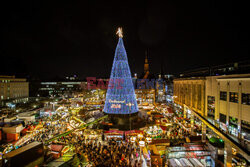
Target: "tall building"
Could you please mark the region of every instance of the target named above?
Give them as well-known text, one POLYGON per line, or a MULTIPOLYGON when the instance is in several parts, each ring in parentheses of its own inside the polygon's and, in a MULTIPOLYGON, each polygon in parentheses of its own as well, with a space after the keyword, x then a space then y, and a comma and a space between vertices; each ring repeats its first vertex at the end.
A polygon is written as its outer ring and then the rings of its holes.
POLYGON ((180 78, 174 80, 174 102, 184 108, 186 106, 190 109, 195 111, 206 117, 210 121, 219 123, 221 129, 228 133, 237 137, 246 139, 250 141, 250 74, 234 74, 232 75, 214 76, 200 77, 180 78))
POLYGON ((151 87, 147 86, 147 83, 150 82, 151 79, 154 79, 150 73, 149 68, 148 53, 149 52, 145 51, 144 72, 143 75, 143 79, 140 79, 136 78, 134 84, 135 82, 135 91, 137 102, 137 103, 141 105, 145 105, 154 104, 155 102, 155 88, 154 84, 156 83, 151 84, 151 87))
POLYGON ((135 95, 134 86, 132 82, 131 74, 128 62, 126 51, 123 42, 121 29, 118 30, 119 40, 116 49, 112 68, 110 76, 110 81, 108 87, 104 109, 104 112, 110 114, 125 114, 136 113, 138 112, 137 103, 135 95))
POLYGON ((25 78, 15 78, 15 76, 0 76, 0 105, 1 105, 5 104, 3 103, 9 101, 17 102, 15 103, 20 102, 24 100, 27 100, 27 97, 29 97, 29 84, 26 80, 25 78))

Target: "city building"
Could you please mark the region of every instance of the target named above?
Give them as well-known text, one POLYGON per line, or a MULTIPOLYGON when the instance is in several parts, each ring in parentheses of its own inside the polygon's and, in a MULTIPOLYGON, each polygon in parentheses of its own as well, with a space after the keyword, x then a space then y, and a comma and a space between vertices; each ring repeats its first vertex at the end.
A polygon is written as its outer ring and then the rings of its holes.
POLYGON ((155 102, 155 89, 135 89, 136 99, 138 104, 141 105, 145 105, 154 104, 155 102))
POLYGON ((15 76, 0 76, 0 105, 3 105, 7 103, 5 102, 12 102, 16 103, 20 102, 27 101, 29 96, 29 82, 27 82, 25 78, 15 78, 15 76))
MULTIPOLYGON (((230 134, 237 137, 246 139, 250 140, 250 78, 250 74, 234 74, 230 75, 214 76, 199 77, 179 78, 174 80, 174 102, 184 108, 189 108, 185 111, 193 110, 205 117, 210 121, 219 123, 221 129, 230 134)), ((188 116, 188 113, 183 114, 188 116)))
POLYGON ((135 87, 135 91, 137 102, 140 105, 145 105, 154 104, 156 99, 156 94, 155 85, 154 76, 150 73, 149 68, 148 52, 146 50, 145 54, 144 69, 143 75, 139 78, 137 78, 137 75, 134 76, 133 81, 135 87), (149 83, 152 79, 153 83, 149 83))
POLYGON ((205 111, 204 109, 205 107, 205 78, 203 77, 198 77, 196 78, 184 78, 174 79, 174 102, 179 105, 182 106, 186 105, 187 106, 191 109, 201 114, 202 115, 204 115, 205 111))
POLYGON ((81 92, 86 86, 86 82, 74 81, 47 81, 43 82, 31 82, 31 86, 30 84, 31 89, 30 96, 35 97, 52 97, 50 96, 56 97, 63 96, 67 96, 71 97, 75 92, 81 92))
POLYGON ((205 108, 205 114, 211 119, 216 121, 220 123, 220 128, 229 133, 240 138, 244 138, 250 140, 250 74, 235 74, 231 75, 221 76, 216 76, 206 77, 206 91, 205 89, 206 94, 205 99, 206 103, 205 108))

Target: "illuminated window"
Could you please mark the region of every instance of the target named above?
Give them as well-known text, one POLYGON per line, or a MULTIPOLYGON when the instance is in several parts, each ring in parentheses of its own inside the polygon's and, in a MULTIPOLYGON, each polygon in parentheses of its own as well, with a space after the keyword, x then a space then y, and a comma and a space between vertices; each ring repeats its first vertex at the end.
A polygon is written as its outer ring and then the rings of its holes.
POLYGON ((233 102, 238 103, 238 93, 232 92, 230 92, 230 102, 233 102))

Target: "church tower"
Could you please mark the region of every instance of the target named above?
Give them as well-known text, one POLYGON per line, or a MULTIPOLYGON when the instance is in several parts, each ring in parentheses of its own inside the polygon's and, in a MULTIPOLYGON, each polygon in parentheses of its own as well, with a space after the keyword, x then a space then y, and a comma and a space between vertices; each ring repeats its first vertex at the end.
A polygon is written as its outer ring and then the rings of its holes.
POLYGON ((145 75, 148 71, 149 73, 149 67, 148 58, 147 51, 145 51, 145 58, 144 69, 144 73, 145 75))

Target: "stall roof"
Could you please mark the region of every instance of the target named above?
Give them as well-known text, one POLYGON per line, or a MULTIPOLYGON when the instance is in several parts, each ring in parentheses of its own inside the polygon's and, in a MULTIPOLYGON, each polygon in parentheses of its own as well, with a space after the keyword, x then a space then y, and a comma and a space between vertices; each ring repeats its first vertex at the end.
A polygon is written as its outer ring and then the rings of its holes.
POLYGON ((61 152, 64 147, 63 145, 51 145, 51 151, 57 152, 61 152))
POLYGON ((164 118, 164 116, 159 114, 160 115, 154 115, 155 118, 164 118))
POLYGON ((32 143, 31 143, 27 145, 12 151, 4 155, 5 158, 8 158, 16 156, 16 155, 26 151, 32 148, 42 144, 41 142, 34 142, 32 143))
POLYGON ((160 126, 162 130, 165 130, 163 131, 167 130, 167 126, 160 126))
POLYGON ((127 131, 126 130, 125 135, 133 134, 134 133, 141 134, 145 133, 141 130, 130 130, 132 131, 127 131))
POLYGON ((111 133, 111 134, 115 133, 122 134, 122 136, 124 132, 123 131, 115 130, 110 130, 108 131, 103 132, 106 133, 111 133))
POLYGON ((166 143, 170 143, 170 140, 166 139, 153 139, 151 143, 149 144, 158 144, 163 143, 161 144, 166 143))

